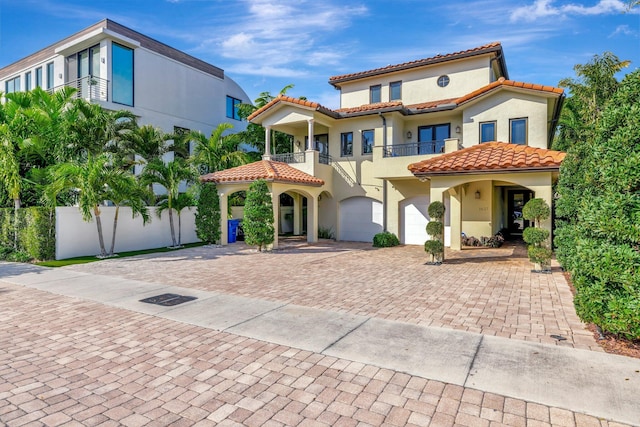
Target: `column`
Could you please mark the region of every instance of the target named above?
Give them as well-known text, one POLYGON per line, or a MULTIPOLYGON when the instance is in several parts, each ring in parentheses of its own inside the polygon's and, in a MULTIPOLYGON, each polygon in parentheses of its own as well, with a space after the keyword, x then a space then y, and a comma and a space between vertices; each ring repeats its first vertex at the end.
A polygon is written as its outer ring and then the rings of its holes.
POLYGON ((307 198, 307 241, 310 243, 314 243, 318 241, 318 196, 311 196, 307 198))
POLYGON ((265 130, 265 151, 263 155, 263 160, 271 160, 271 127, 266 125, 265 130))
POLYGON ((228 243, 228 193, 224 192, 219 192, 220 204, 220 222, 221 232, 220 245, 227 245, 228 243))
POLYGON ((302 205, 301 194, 295 193, 294 192, 293 196, 293 234, 297 236, 301 234, 302 205))
POLYGON ((308 133, 307 148, 305 149, 309 150, 307 151, 314 150, 314 145, 313 147, 314 141, 314 119, 308 119, 308 133))
POLYGON ((278 241, 279 219, 280 215, 279 208, 279 193, 276 192, 272 183, 271 193, 273 209, 274 220, 273 224, 274 228, 274 240, 272 246, 271 244, 271 249, 278 249, 278 241))
POLYGON ((462 216, 462 202, 461 204, 462 196, 460 185, 449 190, 450 196, 450 212, 451 234, 451 243, 450 248, 453 250, 461 250, 462 216))

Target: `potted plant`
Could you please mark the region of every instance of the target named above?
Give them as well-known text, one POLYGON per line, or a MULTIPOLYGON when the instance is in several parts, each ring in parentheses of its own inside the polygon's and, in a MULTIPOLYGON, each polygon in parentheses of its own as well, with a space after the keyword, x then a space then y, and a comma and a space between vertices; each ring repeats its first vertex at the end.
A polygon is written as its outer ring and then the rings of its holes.
POLYGON ((527 220, 532 221, 533 226, 525 229, 523 233, 523 239, 528 245, 528 256, 530 260, 534 265, 534 272, 542 272, 547 273, 551 271, 550 264, 552 253, 548 239, 550 235, 549 230, 541 228, 541 221, 548 219, 550 216, 550 209, 547 203, 543 199, 535 198, 527 202, 523 208, 522 216, 527 220))
POLYGON ((427 263, 430 265, 440 265, 444 260, 444 245, 443 241, 444 229, 444 225, 443 220, 445 211, 445 207, 443 203, 438 201, 433 201, 428 208, 428 213, 431 220, 429 222, 426 227, 426 232, 432 238, 426 241, 424 247, 426 252, 431 255, 431 260, 427 263))

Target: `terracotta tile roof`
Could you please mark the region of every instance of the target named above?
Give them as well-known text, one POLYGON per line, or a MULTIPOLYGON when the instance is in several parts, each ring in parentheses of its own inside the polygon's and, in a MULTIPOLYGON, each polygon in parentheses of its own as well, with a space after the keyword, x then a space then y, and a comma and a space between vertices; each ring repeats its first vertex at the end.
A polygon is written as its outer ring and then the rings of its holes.
POLYGON ((440 107, 445 106, 453 106, 453 107, 457 106, 456 102, 458 98, 449 98, 451 99, 446 99, 427 102, 416 104, 407 105, 406 107, 411 110, 422 110, 440 107))
POLYGON ((472 146, 461 150, 445 154, 409 165, 408 168, 414 175, 419 176, 445 174, 454 174, 468 172, 488 172, 528 170, 539 170, 558 169, 566 153, 557 151, 501 142, 490 142, 472 146))
POLYGON ((335 85, 338 83, 355 79, 383 74, 391 72, 423 66, 470 56, 478 55, 491 52, 497 52, 502 50, 500 42, 494 42, 478 47, 448 54, 441 54, 428 58, 397 64, 360 72, 334 76, 330 77, 329 83, 335 85))
POLYGON ((363 112, 374 111, 391 108, 398 107, 402 108, 404 104, 400 101, 393 101, 391 102, 385 102, 370 104, 365 104, 358 107, 343 108, 337 109, 334 111, 343 114, 350 114, 363 112))
POLYGON ((519 82, 511 80, 507 80, 501 77, 497 80, 485 86, 467 94, 457 99, 456 104, 460 105, 486 93, 494 89, 505 86, 546 92, 558 94, 563 94, 565 90, 555 87, 529 83, 519 82))
POLYGON ((251 182, 259 179, 263 179, 270 182, 289 183, 317 186, 324 185, 324 181, 299 170, 285 163, 266 160, 262 160, 256 162, 221 171, 216 172, 204 175, 199 178, 203 182, 227 183, 238 182, 251 182))
POLYGON ((334 110, 324 107, 318 103, 305 100, 284 95, 280 95, 262 107, 258 109, 248 116, 247 120, 250 121, 254 118, 273 107, 279 103, 283 102, 297 105, 310 108, 324 113, 335 118, 336 114, 334 110))

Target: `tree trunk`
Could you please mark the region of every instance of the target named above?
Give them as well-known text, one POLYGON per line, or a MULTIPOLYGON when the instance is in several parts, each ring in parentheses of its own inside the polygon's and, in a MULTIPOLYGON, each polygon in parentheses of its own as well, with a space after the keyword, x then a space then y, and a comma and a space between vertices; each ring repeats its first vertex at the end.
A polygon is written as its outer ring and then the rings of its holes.
POLYGON ((119 206, 116 206, 113 225, 113 229, 111 245, 110 249, 109 256, 113 256, 114 255, 114 251, 116 235, 116 231, 118 218, 119 210, 119 206))
POLYGON ((181 246, 181 218, 180 211, 177 212, 178 220, 178 246, 181 246))
POLYGON ((100 212, 98 205, 94 206, 94 215, 96 220, 96 224, 98 233, 100 249, 101 253, 100 254, 101 257, 105 257, 107 255, 104 243, 103 233, 102 229, 100 213, 100 212))
POLYGON ((174 226, 172 210, 172 208, 169 208, 168 210, 169 214, 169 218, 171 234, 172 242, 172 247, 175 247, 176 245, 175 233, 174 226))
POLYGON ((18 251, 18 244, 19 226, 18 213, 21 206, 21 201, 19 198, 15 198, 17 199, 14 199, 14 250, 18 251))

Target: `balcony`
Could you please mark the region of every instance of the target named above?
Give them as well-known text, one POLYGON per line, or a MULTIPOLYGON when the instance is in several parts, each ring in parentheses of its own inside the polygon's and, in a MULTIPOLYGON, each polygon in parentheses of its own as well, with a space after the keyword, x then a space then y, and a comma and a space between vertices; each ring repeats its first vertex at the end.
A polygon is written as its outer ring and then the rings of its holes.
MULTIPOLYGON (((289 164, 306 163, 306 152, 296 152, 292 153, 276 154, 271 156, 272 160, 289 164)), ((329 165, 331 162, 331 157, 327 154, 322 153, 318 153, 318 163, 329 165)))
POLYGON ((57 90, 61 87, 70 87, 76 89, 75 98, 84 99, 88 101, 108 101, 108 80, 94 76, 86 76, 65 83, 64 85, 56 87, 52 90, 57 90))
POLYGON ((383 157, 400 157, 422 155, 439 154, 444 153, 445 147, 445 140, 436 140, 432 141, 423 141, 419 142, 389 145, 383 148, 383 157))

